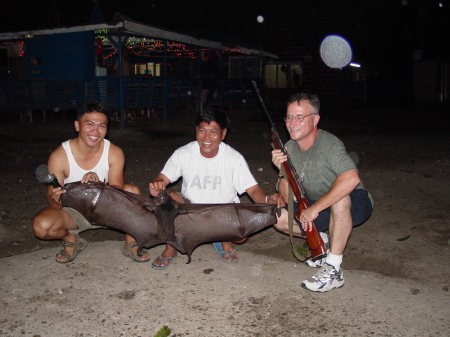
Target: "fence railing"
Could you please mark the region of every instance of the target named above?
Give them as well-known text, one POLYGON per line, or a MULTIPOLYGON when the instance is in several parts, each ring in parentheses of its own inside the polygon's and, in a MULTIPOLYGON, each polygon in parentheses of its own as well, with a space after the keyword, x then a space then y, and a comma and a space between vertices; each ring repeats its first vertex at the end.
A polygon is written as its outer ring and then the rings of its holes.
POLYGON ((169 107, 180 106, 199 106, 200 101, 201 81, 197 79, 184 79, 162 78, 142 76, 106 76, 87 81, 56 81, 40 79, 26 79, 0 80, 0 110, 7 111, 42 110, 64 110, 75 109, 85 101, 96 101, 104 103, 110 109, 136 109, 155 108, 164 109, 165 119, 169 107))

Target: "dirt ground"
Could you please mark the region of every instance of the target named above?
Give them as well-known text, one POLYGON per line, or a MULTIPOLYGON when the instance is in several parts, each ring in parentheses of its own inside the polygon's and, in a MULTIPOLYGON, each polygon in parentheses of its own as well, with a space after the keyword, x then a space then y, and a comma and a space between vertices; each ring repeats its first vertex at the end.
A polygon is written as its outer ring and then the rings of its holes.
MULTIPOLYGON (((345 287, 326 294, 315 294, 300 288, 300 283, 316 271, 298 262, 292 254, 288 238, 270 228, 254 235, 244 244, 237 247, 240 263, 224 264, 210 245, 202 245, 193 252, 191 264, 183 254, 166 271, 156 271, 147 264, 134 263, 120 254, 124 234, 110 230, 85 231, 82 235, 90 244, 70 265, 56 264, 54 258, 61 243, 38 240, 31 231, 31 219, 45 204, 45 188, 35 180, 34 171, 61 142, 75 136, 73 125, 52 117, 45 126, 38 120, 33 124, 0 124, 0 245, 0 299, 3 308, 0 314, 0 336, 152 336, 165 324, 172 330, 171 336, 309 336, 315 334, 327 336, 448 336, 450 329, 450 218, 448 214, 450 207, 450 147, 448 110, 434 107, 386 107, 348 110, 322 109, 320 127, 335 134, 345 142, 348 151, 355 151, 361 159, 358 168, 362 179, 375 201, 374 213, 366 223, 354 229, 344 257, 345 287)), ((112 123, 107 138, 123 149, 126 157, 125 180, 139 186, 143 194, 148 194, 148 184, 158 173, 174 150, 194 139, 194 115, 180 111, 167 117, 168 122, 140 117, 124 129, 112 123)), ((259 184, 270 193, 274 192, 277 175, 270 161, 269 126, 260 110, 228 111, 233 125, 225 141, 243 154, 259 184)), ((281 118, 273 115, 283 140, 287 139, 281 118)), ((149 250, 155 258, 164 248, 160 246, 149 250)), ((244 195, 241 202, 251 202, 244 195)))

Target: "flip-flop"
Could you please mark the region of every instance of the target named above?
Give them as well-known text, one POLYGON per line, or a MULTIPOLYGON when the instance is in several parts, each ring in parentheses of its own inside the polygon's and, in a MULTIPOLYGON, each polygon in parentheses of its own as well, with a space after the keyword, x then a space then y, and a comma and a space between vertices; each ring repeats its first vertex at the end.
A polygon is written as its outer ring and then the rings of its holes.
POLYGON ((227 263, 236 263, 240 260, 228 260, 224 259, 224 256, 225 254, 231 257, 234 254, 235 250, 234 248, 231 252, 227 252, 223 250, 222 243, 220 242, 215 242, 214 241, 213 246, 219 255, 222 260, 227 263))
POLYGON ((176 258, 172 257, 168 257, 164 259, 160 256, 162 255, 158 255, 158 259, 159 258, 161 263, 162 263, 167 260, 169 260, 169 262, 164 266, 157 266, 153 261, 151 265, 152 267, 153 268, 159 270, 163 270, 169 267, 169 266, 172 262, 176 260, 176 258))
POLYGON ((86 248, 88 244, 86 240, 82 238, 78 238, 76 243, 74 243, 67 241, 63 241, 62 247, 70 247, 74 248, 73 254, 71 255, 63 249, 56 255, 56 257, 59 255, 66 257, 67 257, 67 260, 61 261, 56 258, 56 262, 63 264, 68 263, 72 261, 76 258, 78 254, 86 248))

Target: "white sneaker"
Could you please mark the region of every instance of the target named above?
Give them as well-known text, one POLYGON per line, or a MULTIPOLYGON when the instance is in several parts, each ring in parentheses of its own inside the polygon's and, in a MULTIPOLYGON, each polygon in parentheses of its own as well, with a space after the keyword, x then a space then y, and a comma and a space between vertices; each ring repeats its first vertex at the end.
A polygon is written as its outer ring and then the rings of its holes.
POLYGON ((340 288, 344 286, 343 270, 337 271, 334 266, 327 263, 324 263, 323 267, 318 270, 316 274, 309 279, 302 282, 301 287, 308 290, 316 292, 327 292, 334 289, 340 288))
POLYGON ((305 261, 304 263, 309 267, 314 268, 318 268, 323 266, 326 260, 327 255, 329 254, 329 250, 327 250, 326 256, 322 258, 315 261, 314 261, 310 258, 305 261))
MULTIPOLYGON (((326 256, 325 257, 314 261, 310 258, 305 261, 305 265, 312 268, 317 268, 322 267, 325 262, 326 258, 326 256)), ((324 242, 325 249, 327 250, 327 254, 326 255, 328 255, 329 251, 329 235, 325 233, 323 233, 325 237, 325 239, 322 235, 324 242)))

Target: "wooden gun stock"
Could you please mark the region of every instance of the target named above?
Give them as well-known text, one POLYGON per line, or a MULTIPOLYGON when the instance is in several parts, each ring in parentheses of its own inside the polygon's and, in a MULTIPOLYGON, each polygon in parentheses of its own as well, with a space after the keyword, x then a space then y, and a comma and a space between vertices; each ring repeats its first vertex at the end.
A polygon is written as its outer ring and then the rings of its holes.
MULTIPOLYGON (((299 211, 295 216, 299 222, 301 213, 301 212, 309 206, 309 205, 304 188, 289 157, 288 160, 282 164, 286 175, 286 178, 292 189, 293 193, 297 200, 299 207, 299 211)), ((306 240, 311 252, 311 259, 315 261, 326 256, 326 249, 323 240, 318 231, 313 220, 311 228, 311 231, 305 231, 306 240)), ((272 132, 272 138, 275 149, 281 150, 284 154, 288 155, 283 147, 280 147, 281 143, 277 134, 272 132)))
MULTIPOLYGON (((282 151, 287 157, 287 161, 283 163, 283 165, 286 175, 287 180, 292 189, 293 193, 297 200, 299 207, 299 211, 295 216, 300 222, 300 216, 302 211, 309 206, 305 190, 287 153, 271 118, 259 93, 256 83, 252 81, 256 94, 263 109, 270 122, 272 134, 271 136, 274 148, 282 151)), ((311 231, 305 231, 306 236, 306 240, 310 249, 311 255, 311 259, 315 261, 326 256, 326 251, 324 242, 317 229, 313 221, 311 231)))

